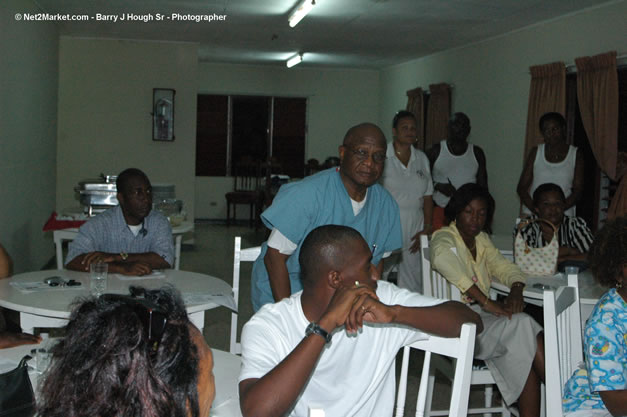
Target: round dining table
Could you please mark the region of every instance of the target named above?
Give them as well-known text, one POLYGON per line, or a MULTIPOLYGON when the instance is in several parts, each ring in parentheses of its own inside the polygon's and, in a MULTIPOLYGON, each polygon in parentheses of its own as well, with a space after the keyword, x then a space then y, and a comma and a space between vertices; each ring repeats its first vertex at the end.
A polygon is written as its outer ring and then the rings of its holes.
MULTIPOLYGON (((53 328, 66 326, 73 304, 76 300, 90 295, 90 273, 62 269, 64 270, 44 270, 17 274, 8 279, 0 279, 0 306, 20 312, 20 324, 24 332, 32 333, 35 327, 53 328), (66 282, 72 280, 80 282, 81 286, 61 286, 41 288, 45 278, 59 277, 66 282)), ((204 326, 204 312, 222 305, 236 311, 231 285, 221 279, 204 274, 186 271, 169 269, 161 271, 154 271, 151 275, 142 277, 126 276, 118 274, 108 274, 106 293, 129 294, 129 286, 138 286, 150 289, 155 289, 170 285, 174 286, 181 294, 191 321, 202 331, 204 326)))
MULTIPOLYGON (((600 298, 608 289, 602 286, 596 282, 592 273, 589 269, 587 269, 578 273, 581 318, 583 324, 590 315, 594 307, 600 298)), ((525 302, 539 306, 543 305, 543 292, 546 288, 555 290, 561 286, 567 286, 567 279, 565 274, 560 273, 550 276, 528 276, 526 284, 523 291, 523 295, 525 302)), ((503 295, 509 294, 510 288, 505 285, 493 280, 490 287, 498 294, 503 295)))

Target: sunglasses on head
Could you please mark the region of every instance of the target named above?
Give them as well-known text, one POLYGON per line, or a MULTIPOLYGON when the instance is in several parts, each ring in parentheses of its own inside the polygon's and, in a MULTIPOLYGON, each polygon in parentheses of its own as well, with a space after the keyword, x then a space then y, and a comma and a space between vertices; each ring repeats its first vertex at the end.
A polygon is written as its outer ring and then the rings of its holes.
POLYGON ((116 294, 103 294, 98 298, 110 303, 122 303, 131 307, 142 323, 147 338, 152 352, 156 352, 160 343, 168 321, 165 312, 156 304, 148 299, 131 296, 116 294))

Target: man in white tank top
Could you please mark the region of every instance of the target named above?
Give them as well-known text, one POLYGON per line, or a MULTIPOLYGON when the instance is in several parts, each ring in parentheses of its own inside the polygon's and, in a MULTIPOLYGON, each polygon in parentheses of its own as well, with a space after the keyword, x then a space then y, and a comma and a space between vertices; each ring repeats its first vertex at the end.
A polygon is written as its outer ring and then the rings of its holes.
POLYGON ((433 231, 443 225, 444 219, 443 209, 447 205, 451 195, 460 187, 467 183, 476 183, 487 188, 487 174, 485 154, 481 148, 467 142, 471 128, 468 116, 460 112, 456 112, 448 124, 448 138, 433 146, 427 153, 431 166, 434 189, 433 199, 435 204, 433 218, 433 231))

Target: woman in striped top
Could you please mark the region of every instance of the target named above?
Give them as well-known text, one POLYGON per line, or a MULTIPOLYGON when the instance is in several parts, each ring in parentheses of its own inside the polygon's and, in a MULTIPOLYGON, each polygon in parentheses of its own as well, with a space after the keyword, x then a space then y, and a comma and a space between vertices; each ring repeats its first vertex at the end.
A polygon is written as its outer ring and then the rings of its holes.
MULTIPOLYGON (((560 186, 552 183, 546 183, 539 186, 533 194, 533 200, 538 213, 538 217, 550 222, 557 227, 559 249, 558 264, 565 261, 585 261, 587 253, 593 240, 593 236, 585 221, 581 218, 565 216, 564 211, 566 198, 560 186)), ((547 224, 543 222, 534 222, 524 227, 520 232, 530 247, 543 247, 553 239, 553 229, 547 224)))

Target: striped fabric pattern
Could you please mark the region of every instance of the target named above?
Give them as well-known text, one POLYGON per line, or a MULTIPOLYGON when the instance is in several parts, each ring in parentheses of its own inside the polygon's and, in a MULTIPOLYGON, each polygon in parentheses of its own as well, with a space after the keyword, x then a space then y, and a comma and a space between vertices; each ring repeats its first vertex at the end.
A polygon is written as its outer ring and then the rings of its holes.
MULTIPOLYGON (((581 217, 574 217, 564 216, 558 231, 558 242, 560 247, 565 246, 578 249, 582 253, 587 253, 593 241, 593 235, 586 223, 581 217)), ((545 246, 548 242, 544 240, 541 229, 540 224, 535 222, 524 227, 520 232, 530 247, 536 248, 545 246)))

